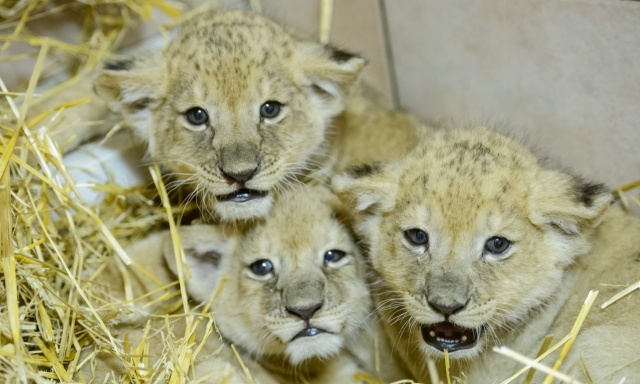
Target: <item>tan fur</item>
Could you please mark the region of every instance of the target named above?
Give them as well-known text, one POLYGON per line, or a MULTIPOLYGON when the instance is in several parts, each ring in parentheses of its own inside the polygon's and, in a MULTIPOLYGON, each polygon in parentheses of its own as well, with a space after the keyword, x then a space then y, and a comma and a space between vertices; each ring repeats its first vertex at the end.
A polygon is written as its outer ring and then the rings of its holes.
MULTIPOLYGON (((348 201, 353 201, 362 215, 358 231, 368 240, 373 268, 381 281, 375 292, 388 341, 396 358, 411 371, 415 379, 428 381, 426 361, 430 357, 438 362, 441 378, 443 373, 443 352, 425 342, 421 330, 447 319, 456 325, 481 332, 476 345, 451 352, 452 375, 470 383, 491 383, 507 377, 523 366, 492 351, 494 345, 504 345, 533 358, 544 337, 551 332, 558 341, 568 333, 590 288, 601 290, 596 306, 640 277, 640 263, 636 260, 640 247, 640 220, 609 206, 612 198, 605 188, 559 171, 545 169, 529 151, 517 142, 484 128, 470 130, 441 131, 423 139, 415 150, 403 160, 376 168, 370 167, 367 174, 338 176, 334 180, 334 188, 348 201), (503 254, 491 254, 484 245, 493 236, 501 236, 514 242, 503 254), (413 227, 428 233, 428 246, 412 244, 404 233, 413 227), (457 309, 446 316, 437 306, 457 309)), ((595 306, 562 369, 587 383, 580 358, 596 383, 616 383, 624 376, 628 382, 640 381, 640 336, 640 294, 633 294, 603 311, 595 306)), ((540 382, 544 376, 538 375, 534 382, 540 382)), ((544 362, 553 366, 553 358, 544 362)))
MULTIPOLYGON (((309 186, 283 194, 284 200, 275 205, 267 221, 244 227, 203 225, 180 228, 180 236, 192 277, 187 283, 187 290, 196 303, 208 302, 222 280, 226 278, 211 306, 219 329, 227 342, 236 345, 244 360, 260 366, 256 372, 267 372, 266 379, 282 382, 347 382, 359 368, 355 359, 343 351, 345 346, 362 337, 371 305, 364 275, 364 262, 350 234, 336 217, 340 204, 326 188, 309 186), (309 320, 309 325, 329 332, 290 341, 307 327, 302 319, 290 313, 291 309, 307 308, 316 304, 322 304, 309 320), (250 265, 260 259, 269 259, 275 268, 273 273, 262 277, 253 274, 250 265), (324 262, 325 252, 339 249, 347 254, 334 264, 324 262)), ((162 285, 174 280, 177 269, 173 248, 168 231, 151 236, 130 248, 130 254, 136 264, 144 266, 162 285)), ((157 288, 157 284, 135 267, 128 271, 132 276, 133 296, 138 297, 157 288)), ((124 314, 122 320, 133 322, 133 326, 124 324, 122 331, 140 333, 147 314, 138 310, 158 295, 136 301, 135 309, 138 314, 130 319, 124 314)), ((120 297, 124 294, 118 270, 111 267, 104 275, 113 285, 114 295, 120 297)), ((235 358, 225 350, 213 357, 217 370, 234 362, 235 358)), ((211 363, 205 359, 196 365, 196 377, 211 373, 211 363)), ((214 335, 208 339, 205 357, 221 346, 214 335)), ((151 309, 155 314, 168 310, 157 306, 151 309)), ((177 325, 179 338, 184 334, 184 325, 177 325)), ((239 375, 234 374, 241 382, 243 376, 236 365, 232 365, 239 375)), ((164 324, 155 322, 154 328, 158 328, 164 324)), ((168 292, 177 290, 175 284, 168 292)))
POLYGON ((126 121, 148 145, 149 155, 170 173, 194 187, 206 207, 223 220, 235 220, 265 216, 279 192, 296 182, 322 178, 331 167, 347 167, 357 161, 384 160, 411 147, 415 122, 409 115, 395 111, 363 89, 349 97, 365 63, 361 57, 328 46, 299 39, 272 22, 254 13, 239 11, 217 10, 203 13, 185 22, 178 35, 161 54, 109 63, 96 80, 96 90, 114 109, 122 112, 126 121), (236 192, 243 188, 265 192, 267 196, 244 202, 226 201, 220 197, 236 192), (207 110, 211 122, 198 126, 190 125, 183 114, 193 106, 207 110), (279 115, 271 119, 260 117, 260 106, 267 101, 278 101, 284 105, 279 115), (247 181, 231 180, 224 175, 255 170, 247 181))

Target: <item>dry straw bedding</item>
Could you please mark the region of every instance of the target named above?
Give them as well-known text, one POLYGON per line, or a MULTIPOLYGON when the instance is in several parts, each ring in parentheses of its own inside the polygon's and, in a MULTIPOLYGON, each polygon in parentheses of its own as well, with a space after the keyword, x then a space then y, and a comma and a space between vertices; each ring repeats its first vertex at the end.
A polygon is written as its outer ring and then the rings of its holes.
MULTIPOLYGON (((9 0, 0 4, 0 61, 33 60, 32 54, 9 55, 7 49, 12 45, 28 45, 37 49, 35 66, 29 83, 23 88, 9 90, 5 85, 7 74, 1 74, 0 131, 0 252, 2 273, 0 277, 0 383, 38 383, 84 381, 78 373, 83 366, 90 366, 97 350, 113 351, 127 363, 132 382, 183 382, 203 340, 195 340, 193 330, 198 325, 208 327, 205 336, 215 337, 215 325, 207 307, 190 308, 186 297, 165 296, 160 299, 175 302, 177 315, 161 330, 146 329, 145 335, 158 331, 167 333, 164 353, 155 369, 147 370, 145 354, 149 347, 145 339, 135 345, 116 339, 110 329, 115 319, 128 305, 108 298, 98 276, 106 262, 113 257, 128 259, 122 247, 163 226, 174 228, 182 213, 196 208, 181 206, 179 193, 170 200, 157 168, 150 167, 155 184, 126 190, 115 183, 93 186, 107 196, 99 206, 89 206, 84 203, 62 160, 61 149, 47 132, 64 127, 63 110, 75 108, 90 100, 83 98, 57 105, 53 101, 59 92, 79 81, 118 46, 127 32, 142 19, 150 19, 153 7, 177 21, 182 17, 179 4, 161 0, 114 1, 110 0, 59 1, 49 0, 9 0), (32 32, 30 26, 42 20, 61 15, 76 20, 83 30, 79 40, 74 44, 32 32), (35 88, 45 75, 63 63, 70 72, 63 81, 38 94, 35 88), (188 322, 185 334, 170 335, 170 322, 176 319, 188 322), (33 110, 44 103, 53 106, 34 116, 33 110)), ((560 348, 568 350, 596 294, 588 298, 571 334, 552 346, 550 339, 540 350, 541 355, 560 348)), ((622 204, 640 204, 640 200, 625 192, 640 186, 640 181, 620 188, 622 204)), ((330 3, 326 0, 321 24, 327 37, 330 3)), ((511 351, 497 350, 528 365, 535 363, 511 351)), ((360 379, 370 382, 378 381, 362 373, 360 379)), ((434 378, 434 382, 449 382, 451 378, 434 378)), ((171 25, 156 24, 165 33, 171 25)), ((549 367, 536 364, 536 368, 544 370, 549 367)), ((638 288, 639 283, 622 293, 638 288)))

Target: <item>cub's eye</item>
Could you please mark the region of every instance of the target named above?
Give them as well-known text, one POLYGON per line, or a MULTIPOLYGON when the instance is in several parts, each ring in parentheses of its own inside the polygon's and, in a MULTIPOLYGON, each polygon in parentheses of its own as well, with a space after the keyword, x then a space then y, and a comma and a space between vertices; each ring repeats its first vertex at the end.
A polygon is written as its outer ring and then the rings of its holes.
POLYGON ((499 255, 505 253, 510 247, 512 243, 511 241, 503 237, 495 236, 489 239, 488 239, 485 245, 484 249, 488 252, 495 255, 499 255))
POLYGON ((249 265, 249 267, 254 274, 258 276, 265 276, 272 272, 274 268, 272 262, 266 259, 261 259, 249 265))
POLYGON ((203 108, 197 107, 193 107, 184 112, 184 115, 188 122, 193 125, 203 125, 209 121, 209 117, 207 113, 203 108))
POLYGON ((325 253, 324 258, 325 263, 336 263, 342 259, 347 254, 343 251, 339 250, 330 250, 325 253))
POLYGON ((413 228, 408 230, 404 231, 404 235, 407 240, 413 245, 418 246, 423 246, 428 247, 428 235, 425 231, 415 228, 413 228))
POLYGON ((264 103, 263 103, 260 108, 260 116, 263 118, 274 118, 279 115, 280 111, 281 111, 282 105, 280 102, 274 101, 268 101, 264 103))

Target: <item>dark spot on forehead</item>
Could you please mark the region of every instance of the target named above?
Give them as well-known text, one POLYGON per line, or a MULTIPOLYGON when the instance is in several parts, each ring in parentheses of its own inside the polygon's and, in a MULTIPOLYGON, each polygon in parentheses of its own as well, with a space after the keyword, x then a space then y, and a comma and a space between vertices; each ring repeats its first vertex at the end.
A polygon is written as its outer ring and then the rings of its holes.
POLYGON ((491 155, 492 153, 489 147, 486 146, 481 143, 476 143, 472 148, 472 150, 474 154, 474 156, 479 157, 486 155, 491 155))
POLYGON ((490 164, 486 159, 483 159, 481 162, 481 172, 482 174, 486 174, 489 172, 489 168, 490 164))
POLYGON ((468 150, 469 148, 469 142, 466 140, 462 141, 460 141, 453 144, 453 148, 456 149, 460 150, 460 149, 464 150, 468 150))
POLYGON ((470 145, 469 141, 465 140, 453 144, 453 148, 458 150, 461 152, 471 152, 475 159, 486 155, 492 155, 490 148, 479 142, 472 145, 470 145))

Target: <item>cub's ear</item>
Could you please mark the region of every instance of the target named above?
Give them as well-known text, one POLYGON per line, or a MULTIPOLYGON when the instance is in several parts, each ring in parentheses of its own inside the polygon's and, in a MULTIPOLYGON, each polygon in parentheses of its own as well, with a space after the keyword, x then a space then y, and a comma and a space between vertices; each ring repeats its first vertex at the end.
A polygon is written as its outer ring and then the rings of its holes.
POLYGON ((344 109, 346 96, 350 93, 352 88, 357 82, 366 63, 365 59, 355 54, 340 50, 332 46, 306 42, 299 42, 294 59, 297 66, 302 71, 303 85, 310 87, 312 92, 313 100, 318 106, 332 117, 340 113, 344 109))
POLYGON ((602 215, 613 202, 613 197, 605 185, 586 181, 580 178, 557 171, 551 170, 541 170, 540 176, 532 187, 532 197, 530 209, 532 222, 537 225, 550 226, 569 235, 577 235, 597 226, 600 222, 602 215))
POLYGON ((152 121, 149 110, 160 98, 166 85, 167 75, 163 59, 158 55, 152 58, 131 58, 106 62, 95 80, 94 87, 95 91, 109 106, 113 110, 122 113, 125 121, 135 129, 137 133, 145 139, 149 137, 152 121))
POLYGON ((392 210, 394 205, 395 192, 397 185, 393 181, 387 178, 380 164, 375 163, 373 164, 367 164, 351 168, 348 173, 337 175, 332 178, 332 188, 334 192, 340 199, 345 204, 351 207, 357 212, 370 213, 374 213, 388 211, 392 210))
MULTIPOLYGON (((223 232, 219 226, 210 225, 181 226, 178 231, 184 252, 185 261, 191 273, 191 277, 186 283, 187 291, 192 298, 200 302, 207 302, 215 292, 220 281, 221 274, 221 264, 224 258, 232 257, 236 243, 235 238, 223 232)), ((168 266, 174 274, 178 275, 178 270, 173 241, 168 235, 164 244, 163 254, 168 266)))

